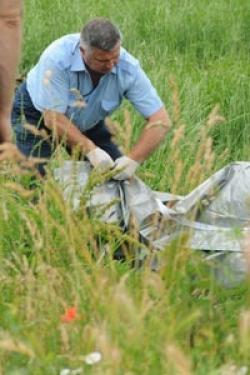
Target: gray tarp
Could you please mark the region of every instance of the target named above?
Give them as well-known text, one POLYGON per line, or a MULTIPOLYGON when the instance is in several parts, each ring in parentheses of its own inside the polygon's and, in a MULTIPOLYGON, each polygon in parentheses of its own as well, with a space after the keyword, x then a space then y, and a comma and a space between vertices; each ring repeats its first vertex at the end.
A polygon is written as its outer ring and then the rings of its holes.
MULTIPOLYGON (((102 215, 100 219, 108 223, 117 223, 126 230, 131 216, 135 218, 142 241, 148 244, 155 250, 161 250, 174 239, 184 232, 188 232, 188 247, 195 250, 202 250, 208 259, 217 259, 219 266, 215 272, 222 283, 229 286, 242 279, 246 271, 246 265, 243 253, 243 240, 245 236, 250 234, 250 162, 235 162, 220 170, 186 196, 177 196, 162 192, 154 192, 137 177, 127 181, 121 182, 113 180, 108 181, 94 187, 88 199, 89 210, 101 211, 102 215), (228 269, 223 271, 223 265, 228 269), (171 201, 171 208, 167 207, 171 201), (99 209, 107 206, 103 211, 99 209), (108 204, 114 201, 113 205, 108 204)), ((88 162, 78 162, 66 161, 61 168, 57 168, 54 172, 55 178, 63 187, 65 199, 70 200, 75 210, 79 207, 80 200, 91 172, 91 168, 88 162)))

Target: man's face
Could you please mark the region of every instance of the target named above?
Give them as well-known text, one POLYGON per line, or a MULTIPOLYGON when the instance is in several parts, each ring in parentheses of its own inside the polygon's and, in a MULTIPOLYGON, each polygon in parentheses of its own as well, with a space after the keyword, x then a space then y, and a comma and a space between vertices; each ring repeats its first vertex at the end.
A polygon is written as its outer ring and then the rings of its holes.
POLYGON ((119 41, 116 46, 110 51, 106 51, 93 47, 86 48, 80 47, 81 54, 84 60, 84 61, 92 70, 102 74, 105 74, 111 71, 112 68, 118 63, 120 54, 120 47, 121 45, 119 41))

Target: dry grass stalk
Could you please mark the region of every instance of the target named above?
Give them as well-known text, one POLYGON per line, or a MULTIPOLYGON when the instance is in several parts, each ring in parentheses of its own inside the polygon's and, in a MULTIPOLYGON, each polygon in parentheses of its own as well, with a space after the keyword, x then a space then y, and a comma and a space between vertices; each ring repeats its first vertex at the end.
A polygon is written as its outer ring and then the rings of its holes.
POLYGON ((23 188, 21 184, 13 183, 9 182, 2 185, 8 190, 10 190, 17 193, 22 197, 26 199, 33 197, 35 193, 36 192, 28 190, 24 188, 23 188))
POLYGON ((132 129, 132 125, 130 113, 128 110, 125 110, 124 113, 124 119, 125 117, 124 126, 125 126, 123 136, 123 142, 122 144, 126 153, 129 151, 131 145, 133 128, 132 129))
POLYGON ((4 351, 11 352, 19 353, 29 357, 34 359, 35 355, 32 349, 22 342, 21 341, 11 337, 9 333, 5 332, 1 332, 0 337, 0 349, 4 351))
POLYGON ((184 125, 183 125, 176 129, 174 133, 174 137, 171 143, 171 149, 174 151, 170 154, 172 154, 171 161, 175 166, 175 172, 174 179, 171 184, 171 192, 175 195, 178 191, 182 175, 183 175, 184 167, 184 163, 182 159, 181 153, 181 149, 179 146, 184 137, 185 129, 184 125))
POLYGON ((183 175, 184 167, 183 161, 182 160, 178 160, 177 164, 176 162, 175 174, 173 182, 171 186, 171 193, 176 194, 179 192, 179 187, 181 179, 183 175))
POLYGON ((118 144, 123 152, 126 154, 130 149, 132 140, 133 128, 132 126, 130 113, 127 109, 124 112, 124 122, 122 123, 118 123, 117 121, 113 121, 111 118, 107 118, 106 117, 105 122, 113 137, 114 142, 118 144))
POLYGON ((33 239, 33 243, 34 249, 38 250, 38 251, 43 249, 44 245, 44 239, 43 234, 37 224, 33 219, 28 217, 23 211, 21 214, 21 216, 30 234, 32 239, 33 239))
MULTIPOLYGON (((249 235, 245 237, 243 243, 244 255, 246 260, 247 266, 249 277, 250 279, 250 235, 249 235)), ((250 198, 248 203, 247 201, 246 204, 250 205, 250 198)))
POLYGON ((172 76, 169 81, 169 84, 172 91, 172 99, 173 107, 172 120, 175 127, 181 125, 180 123, 181 121, 181 108, 179 96, 179 91, 178 86, 176 82, 176 78, 172 76))
POLYGON ((0 161, 4 167, 1 171, 4 175, 11 173, 11 175, 15 174, 17 175, 25 173, 26 174, 28 170, 32 170, 33 174, 37 175, 39 177, 36 167, 37 164, 43 163, 47 163, 49 160, 42 158, 38 158, 32 157, 28 158, 23 154, 19 150, 14 144, 8 143, 4 143, 0 145, 0 161))
POLYGON ((187 175, 187 180, 191 189, 195 187, 201 183, 211 172, 213 168, 215 159, 215 155, 213 151, 213 142, 212 138, 208 136, 209 131, 216 125, 225 121, 225 118, 219 115, 219 108, 217 104, 210 113, 204 127, 202 127, 199 136, 199 146, 196 152, 194 164, 191 167, 187 175))
POLYGON ((212 150, 212 140, 210 137, 204 140, 204 142, 200 146, 197 152, 194 164, 191 166, 188 172, 187 176, 187 180, 191 189, 199 185, 204 179, 211 171, 213 167, 215 158, 214 152, 212 150))
POLYGON ((181 110, 178 87, 174 78, 172 77, 169 83, 173 93, 172 95, 173 111, 172 118, 174 125, 176 128, 173 139, 171 143, 171 164, 175 165, 175 172, 174 179, 171 184, 171 192, 176 193, 183 189, 183 180, 184 178, 189 190, 195 187, 203 181, 212 170, 214 165, 215 157, 213 150, 213 145, 212 138, 208 136, 209 131, 216 125, 224 122, 225 118, 219 114, 219 105, 215 106, 208 116, 207 120, 197 136, 197 140, 194 140, 192 146, 195 153, 194 163, 189 169, 186 176, 185 167, 185 153, 181 152, 182 143, 185 139, 185 125, 181 124, 181 110))
POLYGON ((249 354, 250 345, 249 341, 250 333, 250 310, 243 310, 240 315, 239 324, 239 332, 241 345, 240 346, 242 352, 247 354, 248 352, 249 354))
POLYGON ((86 107, 87 104, 84 99, 80 92, 80 91, 75 88, 71 88, 73 89, 70 89, 71 93, 75 96, 76 99, 74 103, 73 102, 73 106, 78 108, 82 108, 86 107))
POLYGON ((166 349, 166 353, 168 360, 174 367, 177 372, 178 375, 191 375, 192 373, 190 360, 186 357, 182 351, 174 345, 168 345, 166 349))
POLYGON ((183 125, 178 128, 176 129, 175 130, 173 139, 171 143, 171 147, 172 149, 176 149, 178 145, 184 137, 185 135, 185 126, 183 125))
POLYGON ((61 344, 61 348, 62 352, 68 352, 70 349, 70 342, 68 330, 72 328, 70 327, 65 326, 65 324, 60 324, 59 326, 60 340, 61 344))
POLYGON ((44 129, 39 129, 35 126, 28 123, 25 123, 23 126, 25 129, 35 136, 40 137, 47 140, 48 139, 49 141, 49 133, 44 129))
POLYGON ((159 127, 167 129, 169 129, 169 125, 165 124, 160 121, 157 121, 150 123, 145 126, 145 130, 150 129, 154 127, 159 127))
POLYGON ((214 126, 225 122, 225 118, 224 117, 220 115, 219 111, 220 111, 218 103, 212 110, 209 115, 206 124, 207 129, 209 129, 209 130, 214 127, 214 126))
POLYGON ((105 119, 105 123, 109 130, 112 136, 112 139, 114 142, 119 139, 118 133, 119 135, 120 133, 120 125, 118 121, 115 121, 109 117, 108 117, 106 118, 105 119))
POLYGON ((9 143, 4 143, 0 145, 0 161, 13 160, 18 161, 22 161, 26 160, 26 157, 20 152, 16 146, 16 145, 9 143))
POLYGON ((117 345, 116 346, 108 332, 107 324, 104 321, 104 323, 94 327, 92 331, 92 334, 95 339, 95 344, 96 348, 100 351, 105 359, 105 362, 109 363, 113 370, 117 369, 121 366, 121 362, 122 358, 121 352, 117 345))

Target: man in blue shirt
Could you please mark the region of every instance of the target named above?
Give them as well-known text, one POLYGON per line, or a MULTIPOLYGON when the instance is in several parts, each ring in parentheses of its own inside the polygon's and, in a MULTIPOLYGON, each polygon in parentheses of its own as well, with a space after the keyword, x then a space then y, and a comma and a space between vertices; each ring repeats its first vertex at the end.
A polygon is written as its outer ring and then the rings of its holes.
MULTIPOLYGON (((139 164, 144 161, 163 139, 170 125, 169 117, 164 106, 155 89, 135 58, 121 47, 121 35, 117 27, 108 20, 103 18, 97 18, 87 23, 83 28, 80 34, 73 34, 67 35, 55 41, 44 51, 35 67, 30 71, 25 82, 18 89, 15 98, 12 114, 12 121, 16 134, 17 146, 25 155, 45 158, 49 158, 54 150, 55 140, 62 139, 66 144, 67 148, 71 150, 77 147, 81 154, 88 158, 93 167, 104 170, 113 168, 117 169, 116 179, 126 179, 131 177, 139 164), (122 156, 117 146, 112 143, 109 132, 105 125, 105 118, 120 106, 123 98, 127 98, 144 117, 147 123, 138 141, 127 156, 122 156), (48 130, 50 135, 49 139, 45 139, 25 129, 25 123, 37 126, 40 130, 44 128, 48 130)), ((43 165, 39 165, 40 172, 44 173, 43 165)))

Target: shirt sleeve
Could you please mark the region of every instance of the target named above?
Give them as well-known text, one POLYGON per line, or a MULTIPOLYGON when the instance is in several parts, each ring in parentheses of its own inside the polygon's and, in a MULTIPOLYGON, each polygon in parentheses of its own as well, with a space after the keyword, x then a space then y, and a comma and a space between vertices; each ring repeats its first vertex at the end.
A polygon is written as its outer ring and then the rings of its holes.
POLYGON ((40 111, 49 110, 53 110, 61 113, 65 113, 68 105, 69 97, 69 78, 64 69, 60 68, 56 62, 50 57, 46 57, 45 59, 40 60, 38 64, 31 70, 27 78, 27 87, 33 103, 36 109, 40 111))
POLYGON ((133 104, 137 111, 143 115, 146 118, 152 115, 164 106, 164 105, 157 93, 151 82, 143 70, 138 66, 134 79, 128 90, 126 92, 125 97, 133 104))

